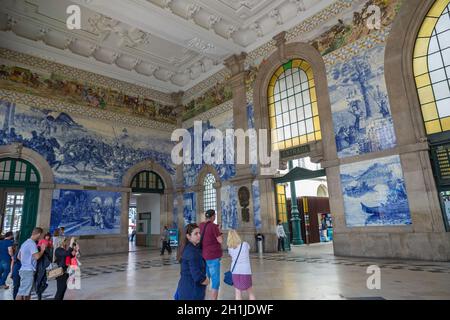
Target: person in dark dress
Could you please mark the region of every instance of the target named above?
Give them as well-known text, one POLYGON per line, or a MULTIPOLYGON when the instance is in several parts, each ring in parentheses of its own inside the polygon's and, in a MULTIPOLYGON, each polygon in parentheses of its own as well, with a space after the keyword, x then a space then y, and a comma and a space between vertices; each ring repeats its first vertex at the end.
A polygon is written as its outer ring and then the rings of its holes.
POLYGON ((67 281, 69 276, 67 272, 67 268, 66 259, 68 257, 73 257, 73 249, 69 247, 69 238, 64 238, 61 243, 59 247, 55 249, 55 261, 58 266, 63 268, 64 274, 56 278, 57 284, 57 291, 55 295, 54 300, 63 300, 67 287, 67 281))
POLYGON ((179 255, 180 259, 181 271, 180 273, 181 277, 179 281, 176 295, 178 300, 204 300, 205 298, 206 288, 209 283, 209 280, 206 275, 206 263, 202 256, 202 252, 199 245, 201 237, 200 228, 195 224, 189 224, 186 228, 186 232, 185 247, 181 246, 179 255))

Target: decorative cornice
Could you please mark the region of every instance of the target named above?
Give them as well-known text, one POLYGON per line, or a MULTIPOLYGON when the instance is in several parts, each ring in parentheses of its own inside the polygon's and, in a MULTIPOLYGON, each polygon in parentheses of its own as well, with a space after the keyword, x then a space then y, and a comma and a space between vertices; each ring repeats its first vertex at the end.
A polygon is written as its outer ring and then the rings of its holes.
POLYGON ((0 90, 0 98, 17 104, 23 104, 32 107, 43 109, 50 109, 61 112, 65 112, 72 115, 77 115, 90 118, 109 121, 119 123, 126 125, 149 128, 151 129, 172 132, 176 127, 176 126, 169 124, 132 116, 129 116, 105 110, 97 109, 59 101, 32 95, 1 89, 0 90))

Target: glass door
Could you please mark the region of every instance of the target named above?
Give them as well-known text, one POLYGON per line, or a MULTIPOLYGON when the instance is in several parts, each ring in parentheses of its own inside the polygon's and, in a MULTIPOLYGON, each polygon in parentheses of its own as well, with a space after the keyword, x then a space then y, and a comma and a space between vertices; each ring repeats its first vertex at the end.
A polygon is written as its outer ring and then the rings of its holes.
POLYGON ((10 192, 6 191, 6 201, 3 218, 2 227, 2 233, 4 234, 7 232, 11 231, 16 234, 21 229, 22 216, 24 200, 24 192, 10 192))
POLYGON ((450 187, 446 187, 445 189, 441 189, 440 194, 440 196, 441 204, 444 216, 444 221, 446 226, 447 232, 450 232, 450 187))

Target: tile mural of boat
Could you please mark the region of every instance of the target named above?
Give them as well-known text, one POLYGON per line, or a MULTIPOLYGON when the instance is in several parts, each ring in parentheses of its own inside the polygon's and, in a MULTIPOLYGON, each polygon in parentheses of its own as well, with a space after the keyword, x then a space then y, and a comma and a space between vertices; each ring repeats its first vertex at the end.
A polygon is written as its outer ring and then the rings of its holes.
POLYGON ((410 211, 408 203, 408 198, 399 156, 395 155, 389 157, 365 161, 341 166, 341 181, 344 199, 344 204, 346 223, 348 227, 376 226, 410 225, 411 223, 410 211))

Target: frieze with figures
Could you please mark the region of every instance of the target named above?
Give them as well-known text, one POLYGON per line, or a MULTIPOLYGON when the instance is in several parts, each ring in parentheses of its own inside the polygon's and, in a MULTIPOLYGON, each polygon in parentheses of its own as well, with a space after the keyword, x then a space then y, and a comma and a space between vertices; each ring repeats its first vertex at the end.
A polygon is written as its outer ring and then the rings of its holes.
POLYGON ((176 115, 173 107, 168 105, 164 105, 144 97, 136 96, 131 96, 119 91, 108 88, 90 86, 79 82, 63 78, 53 74, 49 76, 41 74, 29 69, 16 66, 8 66, 4 64, 0 66, 0 84, 2 88, 13 91, 45 97, 51 96, 53 99, 68 103, 72 103, 89 107, 107 110, 129 115, 135 115, 158 121, 172 124, 176 124, 176 115))

